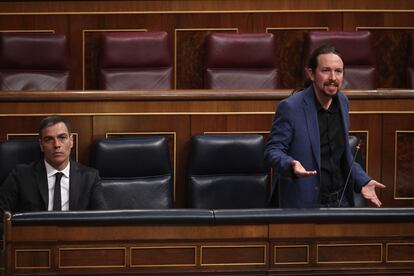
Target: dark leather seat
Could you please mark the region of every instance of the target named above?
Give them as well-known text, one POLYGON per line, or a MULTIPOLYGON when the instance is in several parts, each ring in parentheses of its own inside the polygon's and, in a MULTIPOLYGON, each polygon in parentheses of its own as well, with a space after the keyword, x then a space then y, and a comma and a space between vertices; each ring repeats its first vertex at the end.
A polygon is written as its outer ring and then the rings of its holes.
POLYGON ((18 91, 27 90, 67 90, 69 78, 67 41, 64 35, 44 33, 2 33, 0 36, 0 90, 14 90, 18 91))
POLYGON ((99 170, 102 181, 105 198, 109 209, 156 209, 169 208, 173 207, 173 176, 171 166, 168 143, 167 138, 160 136, 153 137, 133 138, 129 139, 121 138, 117 138, 95 141, 93 149, 92 166, 99 170))
MULTIPOLYGON (((11 171, 17 164, 21 164, 23 163, 28 164, 34 161, 38 160, 42 157, 42 153, 39 144, 37 140, 10 140, 6 141, 0 142, 0 186, 7 177, 11 171)), ((0 221, 0 251, 3 245, 2 241, 3 235, 3 221, 0 221)))
MULTIPOLYGON (((377 74, 375 54, 372 42, 372 36, 369 31, 347 32, 333 32, 311 31, 305 35, 305 40, 303 54, 303 67, 306 67, 312 51, 318 47, 327 44, 334 46, 340 54, 343 60, 345 69, 343 89, 377 89, 377 74)), ((304 72, 304 79, 306 78, 306 74, 304 72)))
POLYGON ((18 164, 24 163, 28 164, 34 161, 36 161, 42 158, 42 153, 39 144, 37 140, 9 140, 7 141, 0 142, 0 184, 5 180, 7 176, 14 167, 18 164))
POLYGON ((265 167, 263 158, 264 150, 264 138, 260 135, 201 135, 193 137, 192 141, 189 166, 187 179, 188 189, 187 193, 188 199, 188 207, 192 208, 211 209, 248 208, 261 208, 266 206, 266 202, 269 190, 269 180, 268 173, 265 167))
POLYGON ((206 54, 204 80, 204 87, 210 89, 275 89, 279 87, 279 73, 275 39, 273 34, 269 33, 245 33, 241 34, 227 33, 211 33, 206 40, 206 54))
POLYGON ((173 88, 173 73, 170 49, 169 47, 168 34, 165 32, 105 32, 102 36, 102 40, 99 70, 99 84, 101 89, 109 90, 155 89, 165 90, 173 88))
POLYGON ((408 88, 413 89, 414 89, 414 31, 410 31, 408 35, 409 35, 408 52, 408 56, 407 75, 407 84, 408 88))

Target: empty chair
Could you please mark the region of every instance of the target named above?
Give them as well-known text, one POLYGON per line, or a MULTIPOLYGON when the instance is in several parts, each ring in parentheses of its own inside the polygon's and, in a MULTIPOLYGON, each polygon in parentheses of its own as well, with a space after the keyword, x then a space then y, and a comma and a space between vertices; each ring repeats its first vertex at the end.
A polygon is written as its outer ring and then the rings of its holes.
POLYGON ((156 209, 169 208, 173 207, 173 178, 170 159, 168 143, 166 137, 161 137, 128 138, 117 138, 95 141, 93 149, 92 166, 99 170, 102 181, 104 196, 107 202, 109 209, 156 209))
POLYGON ((242 34, 226 33, 211 33, 206 40, 206 54, 204 74, 204 87, 210 89, 275 89, 279 87, 279 74, 275 39, 273 34, 269 33, 246 33, 242 34))
POLYGON ((241 208, 265 208, 269 190, 269 180, 268 173, 265 167, 263 158, 264 152, 264 138, 260 135, 201 135, 193 137, 192 141, 188 173, 187 178, 187 187, 188 207, 193 208, 218 209, 241 208))
POLYGON ((414 31, 410 31, 412 32, 409 32, 408 54, 407 74, 407 84, 408 88, 413 89, 414 89, 414 31))
POLYGON ((107 32, 102 34, 101 52, 99 62, 99 85, 101 89, 108 90, 156 89, 172 89, 173 83, 173 72, 167 32, 107 32))
MULTIPOLYGON (((344 63, 345 72, 344 77, 344 89, 376 89, 377 87, 375 55, 372 42, 371 34, 369 31, 347 32, 333 32, 311 31, 306 34, 305 38, 303 54, 303 65, 306 69, 309 58, 313 50, 320 46, 326 44, 334 46, 340 54, 344 63)), ((304 73, 304 78, 306 78, 306 74, 304 73)))
POLYGON ((28 164, 41 158, 42 158, 42 153, 39 144, 37 140, 10 140, 6 141, 0 142, 0 185, 1 185, 15 165, 24 163, 28 164))
POLYGON ((0 36, 0 90, 13 90, 17 91, 28 90, 67 90, 69 77, 68 64, 68 54, 66 37, 64 35, 44 33, 2 33, 0 36))

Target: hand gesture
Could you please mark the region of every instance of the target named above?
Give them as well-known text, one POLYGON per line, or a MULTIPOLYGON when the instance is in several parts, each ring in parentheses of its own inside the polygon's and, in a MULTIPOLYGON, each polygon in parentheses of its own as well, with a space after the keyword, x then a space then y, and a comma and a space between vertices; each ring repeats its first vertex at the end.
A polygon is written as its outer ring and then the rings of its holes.
POLYGON ((299 161, 295 160, 293 160, 291 164, 292 165, 293 173, 298 177, 305 177, 315 175, 317 174, 317 171, 315 170, 311 171, 307 171, 302 165, 299 161))
POLYGON ((368 200, 377 207, 380 207, 382 204, 380 200, 378 198, 376 194, 375 188, 385 188, 386 186, 374 180, 371 180, 362 188, 361 193, 364 198, 368 200))

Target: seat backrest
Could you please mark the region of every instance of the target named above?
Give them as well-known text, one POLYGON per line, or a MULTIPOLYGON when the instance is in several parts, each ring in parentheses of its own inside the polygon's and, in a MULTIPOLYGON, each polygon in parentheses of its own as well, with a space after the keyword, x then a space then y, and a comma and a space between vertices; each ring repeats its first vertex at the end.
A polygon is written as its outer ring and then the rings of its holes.
POLYGON ((102 181, 104 196, 110 209, 156 209, 169 208, 173 207, 173 177, 170 159, 168 142, 166 138, 161 136, 153 136, 155 137, 132 138, 115 138, 95 141, 92 152, 92 166, 99 170, 102 181))
POLYGON ((204 73, 204 87, 210 89, 275 89, 279 87, 279 73, 275 38, 272 33, 245 33, 241 34, 227 33, 212 33, 206 37, 206 55, 204 73))
POLYGON ((407 74, 407 84, 408 88, 413 89, 414 89, 414 31, 411 31, 410 33, 409 31, 408 55, 407 74))
POLYGON ((37 140, 10 140, 6 141, 0 142, 0 185, 5 180, 7 176, 10 172, 17 164, 21 164, 23 163, 28 164, 34 161, 36 161, 42 158, 42 153, 39 144, 37 140))
POLYGON ((101 89, 108 90, 154 89, 173 89, 173 72, 167 32, 104 32, 102 35, 100 56, 99 61, 99 85, 101 89))
MULTIPOLYGON (((368 204, 366 200, 362 196, 360 193, 355 193, 354 191, 354 201, 355 207, 364 207, 368 206, 368 204)), ((358 143, 359 145, 360 140, 358 137, 350 135, 349 138, 349 143, 353 157, 355 155, 358 143)), ((365 164, 361 150, 359 150, 356 155, 355 160, 365 171, 365 164)))
POLYGON ((326 44, 334 46, 340 54, 344 63, 345 70, 344 79, 344 89, 377 89, 377 73, 375 58, 375 52, 372 43, 372 36, 369 31, 347 32, 333 32, 311 31, 307 33, 306 32, 303 53, 303 67, 304 69, 303 78, 306 78, 305 68, 307 67, 308 61, 312 51, 318 47, 326 44))
POLYGON ((192 141, 187 180, 187 187, 188 207, 192 208, 211 209, 248 208, 262 208, 266 206, 266 202, 269 190, 269 181, 268 173, 265 167, 263 158, 264 154, 264 140, 262 135, 201 135, 193 137, 192 141))
POLYGON ((45 33, 0 33, 0 90, 14 90, 18 91, 27 90, 67 90, 69 78, 68 63, 68 54, 67 43, 65 35, 45 33))

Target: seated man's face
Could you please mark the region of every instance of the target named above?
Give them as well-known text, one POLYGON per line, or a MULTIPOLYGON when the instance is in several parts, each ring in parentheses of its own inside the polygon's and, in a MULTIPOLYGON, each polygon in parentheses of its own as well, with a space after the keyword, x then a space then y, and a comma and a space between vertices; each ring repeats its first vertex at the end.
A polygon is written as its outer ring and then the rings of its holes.
POLYGON ((61 122, 54 125, 47 127, 42 130, 41 136, 39 141, 41 149, 44 154, 44 159, 53 167, 58 170, 63 170, 67 165, 69 161, 70 157, 71 148, 73 147, 73 138, 71 134, 70 135, 66 126, 63 122, 61 122))

